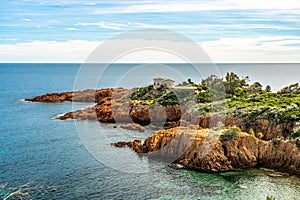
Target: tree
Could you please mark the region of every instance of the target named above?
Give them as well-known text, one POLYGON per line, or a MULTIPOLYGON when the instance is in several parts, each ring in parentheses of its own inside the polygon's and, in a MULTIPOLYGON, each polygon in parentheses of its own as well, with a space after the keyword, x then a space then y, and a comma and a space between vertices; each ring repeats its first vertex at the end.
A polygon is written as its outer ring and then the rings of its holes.
POLYGON ((218 77, 215 75, 211 75, 206 78, 207 79, 202 80, 202 84, 204 87, 208 87, 208 89, 213 89, 219 91, 224 91, 224 86, 223 79, 218 77))
POLYGON ((261 83, 257 82, 253 83, 250 87, 249 85, 248 90, 250 93, 261 93, 262 91, 262 87, 261 83))
POLYGON ((206 78, 202 80, 200 87, 198 86, 197 88, 199 92, 197 96, 198 102, 204 103, 205 102, 217 101, 220 100, 225 99, 226 96, 224 92, 225 91, 224 86, 223 79, 215 75, 211 75, 206 78))
POLYGON ((232 72, 227 72, 224 83, 225 88, 225 92, 230 95, 236 95, 237 90, 240 90, 240 88, 244 89, 245 86, 248 86, 247 82, 249 81, 249 77, 247 76, 241 79, 240 78, 238 75, 232 72))
POLYGON ((195 84, 190 78, 188 79, 187 80, 190 85, 194 85, 195 84))
POLYGON ((267 85, 265 89, 266 92, 271 92, 271 86, 269 85, 267 85))

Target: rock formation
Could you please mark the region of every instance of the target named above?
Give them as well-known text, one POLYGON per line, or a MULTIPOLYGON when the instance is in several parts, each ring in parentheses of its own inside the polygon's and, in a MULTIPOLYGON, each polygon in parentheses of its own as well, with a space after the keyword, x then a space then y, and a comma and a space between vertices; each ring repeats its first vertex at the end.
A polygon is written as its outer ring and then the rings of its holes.
POLYGON ((189 108, 178 105, 165 106, 151 105, 137 101, 130 101, 126 100, 131 90, 119 88, 111 89, 91 90, 73 92, 53 93, 35 97, 30 99, 26 99, 26 101, 39 102, 61 102, 65 101, 88 102, 95 102, 94 106, 68 113, 58 117, 60 120, 70 119, 95 120, 112 123, 117 122, 123 123, 122 128, 133 130, 144 131, 144 125, 156 126, 159 127, 163 122, 165 130, 160 130, 146 139, 143 144, 139 139, 132 142, 118 142, 113 145, 117 147, 127 146, 139 153, 143 153, 155 158, 161 159, 164 161, 173 163, 186 168, 210 172, 215 171, 225 171, 243 168, 260 167, 265 167, 300 175, 300 140, 281 140, 277 138, 289 138, 292 132, 296 122, 293 121, 277 123, 271 119, 257 119, 251 122, 230 116, 226 116, 218 114, 210 115, 201 115, 189 111, 189 108), (240 137, 224 141, 220 140, 216 131, 212 131, 213 127, 221 127, 225 127, 238 126, 243 132, 248 132, 252 128, 255 135, 250 135, 245 133, 240 137))
POLYGON ((147 138, 143 144, 139 141, 129 142, 130 143, 123 142, 114 144, 118 147, 128 146, 138 153, 148 153, 149 157, 159 158, 170 162, 173 158, 174 163, 182 165, 186 168, 191 169, 209 172, 216 171, 216 172, 257 167, 265 167, 287 172, 293 174, 300 175, 300 140, 287 141, 281 140, 264 141, 257 138, 255 136, 244 133, 241 137, 225 141, 221 141, 218 137, 209 131, 209 129, 193 130, 178 128, 173 128, 171 129, 159 131, 147 138))
POLYGON ((63 102, 67 101, 74 102, 97 102, 101 100, 106 97, 111 97, 114 92, 115 98, 118 98, 119 94, 123 95, 125 91, 125 93, 130 90, 119 88, 112 89, 114 88, 109 88, 107 89, 99 89, 101 90, 88 89, 81 91, 72 92, 52 93, 39 96, 32 98, 25 99, 25 101, 36 102, 63 102))
POLYGON ((124 129, 137 131, 142 132, 146 131, 144 130, 146 129, 142 126, 138 124, 132 123, 128 123, 130 124, 126 124, 120 125, 120 128, 124 129))

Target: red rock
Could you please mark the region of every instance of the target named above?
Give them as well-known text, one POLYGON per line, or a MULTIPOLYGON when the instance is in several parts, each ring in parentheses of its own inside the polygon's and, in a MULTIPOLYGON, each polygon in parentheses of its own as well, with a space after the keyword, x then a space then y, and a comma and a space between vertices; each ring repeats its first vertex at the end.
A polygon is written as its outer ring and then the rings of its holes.
POLYGON ((300 175, 300 152, 297 146, 297 141, 281 141, 278 145, 274 145, 272 141, 264 141, 257 138, 255 136, 244 133, 241 137, 222 142, 217 138, 211 143, 207 143, 208 129, 198 130, 192 130, 185 128, 174 128, 166 130, 161 130, 148 137, 142 145, 139 141, 133 149, 141 153, 149 153, 149 155, 158 155, 161 157, 167 157, 178 156, 175 163, 183 165, 185 168, 203 171, 212 172, 226 171, 244 168, 263 167, 288 172, 292 174, 300 175), (188 144, 186 150, 182 147, 188 144), (189 135, 194 137, 185 137, 189 135), (208 144, 213 144, 213 146, 209 146, 208 144), (186 139, 189 143, 185 143, 186 139))
POLYGON ((142 126, 138 124, 131 123, 129 124, 120 125, 120 129, 121 128, 129 130, 132 130, 142 132, 146 131, 144 130, 146 129, 142 126))

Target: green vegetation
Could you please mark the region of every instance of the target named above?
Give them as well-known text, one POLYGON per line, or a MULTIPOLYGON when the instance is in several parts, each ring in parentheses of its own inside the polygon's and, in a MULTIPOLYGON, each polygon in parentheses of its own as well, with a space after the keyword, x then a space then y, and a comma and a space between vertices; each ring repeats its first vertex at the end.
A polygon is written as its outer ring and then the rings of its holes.
POLYGON ((243 136, 241 129, 235 126, 229 128, 224 130, 220 136, 220 141, 227 141, 232 139, 236 139, 242 136, 243 136))
POLYGON ((253 129, 251 127, 249 130, 249 134, 251 135, 255 135, 255 133, 253 129))
POLYGON ((240 96, 240 95, 244 95, 246 91, 245 92, 245 87, 249 86, 248 85, 247 82, 249 81, 249 77, 242 78, 238 77, 238 75, 232 72, 231 73, 227 73, 225 79, 224 83, 225 89, 225 91, 228 96, 229 97, 237 95, 240 96))
POLYGON ((132 94, 130 94, 129 99, 138 102, 136 103, 140 103, 150 105, 161 105, 165 106, 170 105, 175 105, 179 103, 177 98, 175 94, 169 88, 161 87, 157 89, 154 89, 153 86, 149 86, 142 88, 138 88, 134 90, 132 94))
MULTIPOLYGON (((200 115, 204 115, 214 113, 219 113, 228 115, 242 120, 244 124, 249 127, 254 127, 259 119, 266 119, 274 124, 285 123, 291 123, 300 121, 300 88, 299 84, 293 84, 282 89, 276 93, 271 93, 271 88, 268 84, 264 90, 261 83, 257 82, 249 85, 249 77, 240 78, 237 74, 231 72, 226 74, 225 79, 212 75, 202 80, 200 84, 189 79, 177 86, 194 87, 190 89, 184 89, 179 87, 171 88, 162 87, 155 89, 151 86, 134 89, 132 94, 123 99, 146 105, 160 105, 164 106, 180 104, 181 105, 186 105, 194 112, 200 115)), ((290 133, 292 138, 300 138, 300 124, 290 133)), ((248 132, 253 135, 255 134, 252 129, 248 132)), ((256 133, 257 137, 260 137, 259 133, 256 133)))
POLYGON ((139 103, 147 105, 159 105, 166 106, 179 104, 182 105, 188 104, 191 102, 196 102, 196 100, 195 91, 191 89, 183 89, 167 88, 162 86, 156 89, 153 88, 153 86, 148 86, 146 87, 133 89, 135 90, 128 96, 122 100, 126 100, 130 99, 132 101, 136 101, 134 102, 139 103))
POLYGON ((271 196, 267 196, 266 200, 276 200, 276 198, 271 196))
POLYGON ((292 121, 296 121, 300 119, 300 94, 287 94, 265 93, 257 93, 247 96, 249 97, 239 97, 228 99, 226 103, 227 109, 227 114, 242 119, 251 124, 258 119, 268 119, 276 123, 288 122, 292 121))

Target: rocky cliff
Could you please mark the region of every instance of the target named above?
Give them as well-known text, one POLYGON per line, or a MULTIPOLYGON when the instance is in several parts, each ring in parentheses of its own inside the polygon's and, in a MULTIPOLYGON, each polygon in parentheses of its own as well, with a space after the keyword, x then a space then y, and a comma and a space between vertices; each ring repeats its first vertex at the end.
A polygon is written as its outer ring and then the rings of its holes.
POLYGON ((240 137, 224 141, 220 140, 217 133, 216 135, 208 129, 198 130, 193 130, 178 128, 173 128, 171 129, 159 131, 147 138, 143 144, 138 139, 133 142, 122 142, 114 144, 119 147, 128 146, 138 153, 147 153, 151 157, 159 158, 168 161, 173 161, 184 166, 189 169, 211 172, 216 170, 216 172, 255 167, 265 167, 287 172, 293 174, 300 175, 300 140, 287 141, 281 140, 264 141, 246 133, 243 133, 240 137))
POLYGON ((296 122, 282 123, 275 123, 274 121, 267 119, 258 119, 251 124, 247 123, 240 119, 229 116, 208 115, 204 116, 199 116, 188 113, 187 109, 178 105, 162 107, 164 106, 156 106, 152 107, 148 105, 137 104, 133 103, 112 103, 111 97, 104 98, 94 106, 89 108, 68 113, 58 118, 62 120, 69 119, 94 119, 103 122, 137 123, 143 125, 147 125, 151 122, 155 124, 155 122, 167 122, 164 127, 177 127, 180 123, 183 127, 185 124, 192 125, 196 125, 202 128, 210 128, 217 127, 221 121, 225 127, 237 126, 243 131, 248 133, 251 128, 259 139, 270 140, 273 138, 289 138, 292 132, 296 122), (189 118, 184 116, 189 115, 189 118))

